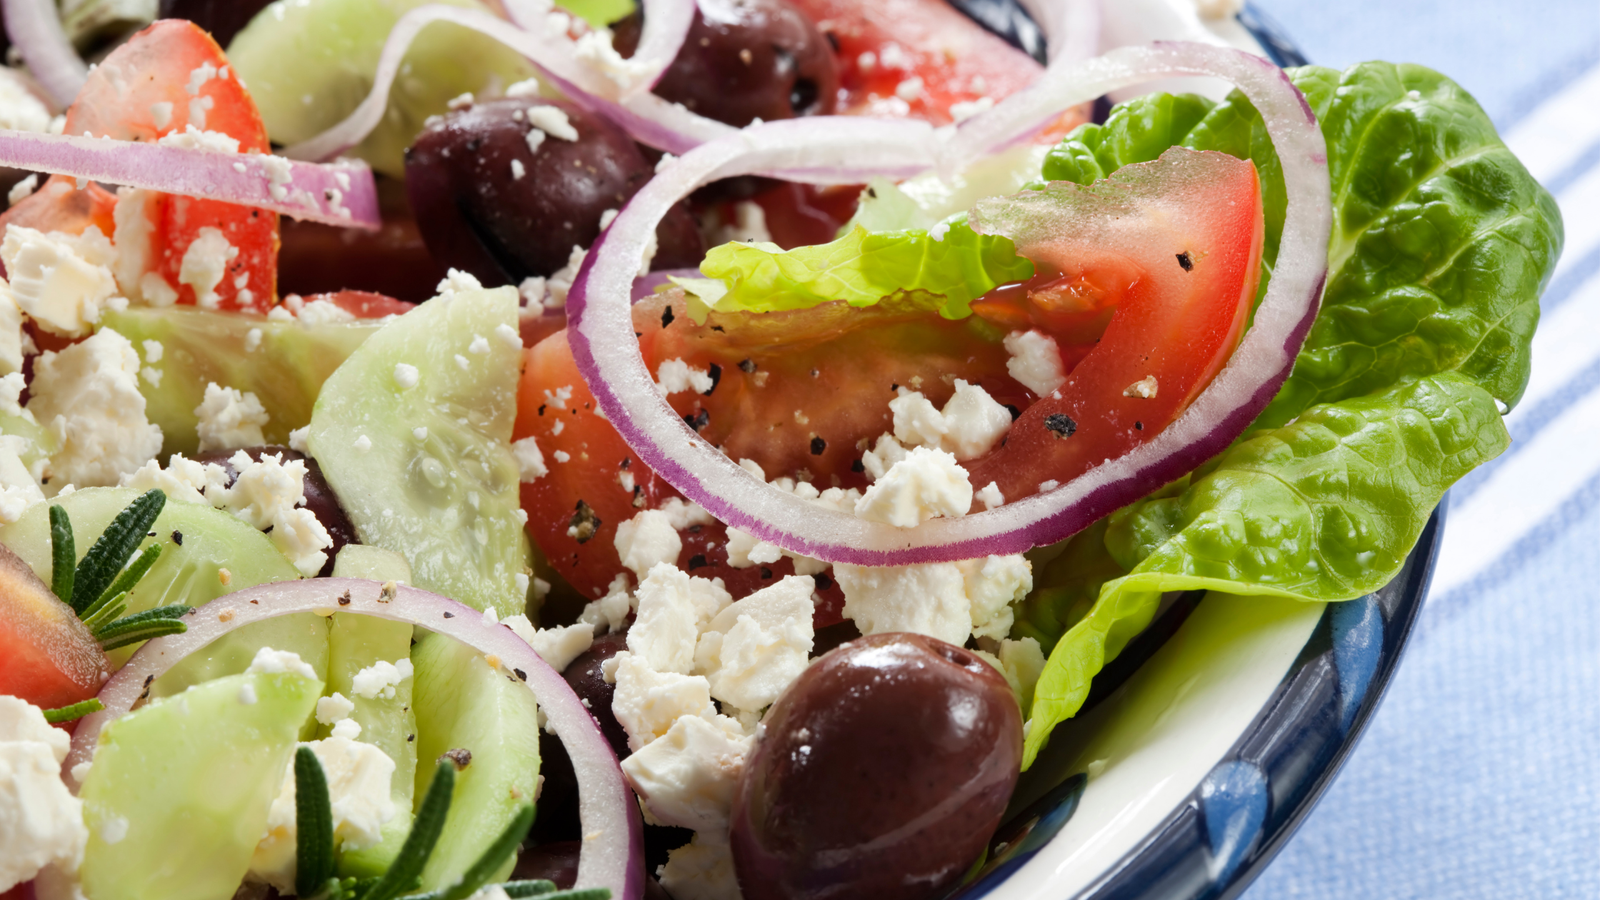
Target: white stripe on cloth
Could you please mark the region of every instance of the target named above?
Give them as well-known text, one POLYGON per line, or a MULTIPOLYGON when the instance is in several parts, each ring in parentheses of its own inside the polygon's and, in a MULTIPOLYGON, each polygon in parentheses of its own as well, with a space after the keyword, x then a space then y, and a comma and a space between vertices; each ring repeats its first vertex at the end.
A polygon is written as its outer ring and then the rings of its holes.
MULTIPOLYGON (((1600 275, 1595 272, 1576 287, 1567 299, 1544 315, 1533 342, 1532 372, 1526 393, 1505 422, 1517 444, 1452 511, 1434 574, 1432 594, 1443 598, 1496 565, 1517 542, 1556 512, 1578 488, 1600 475, 1600 392, 1586 374, 1600 359, 1600 275), (1536 410, 1568 395, 1574 402, 1554 416, 1536 417, 1536 410)), ((1600 135, 1600 69, 1597 65, 1549 99, 1507 136, 1507 143, 1541 181, 1563 174, 1584 156, 1600 135)), ((1556 280, 1600 247, 1600 165, 1572 179, 1558 197, 1564 218, 1566 241, 1556 280)))

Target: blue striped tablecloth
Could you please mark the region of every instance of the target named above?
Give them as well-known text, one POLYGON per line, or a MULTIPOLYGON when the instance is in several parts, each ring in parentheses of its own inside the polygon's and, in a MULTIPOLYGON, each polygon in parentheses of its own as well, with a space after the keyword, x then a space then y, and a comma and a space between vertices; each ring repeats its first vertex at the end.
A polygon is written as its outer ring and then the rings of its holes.
POLYGON ((1409 650, 1364 738, 1316 810, 1244 898, 1386 898, 1600 898, 1600 0, 1346 0, 1255 0, 1317 62, 1338 67, 1371 58, 1421 62, 1451 75, 1480 99, 1513 150, 1558 198, 1566 223, 1566 249, 1544 298, 1527 394, 1507 419, 1514 443, 1506 454, 1453 489, 1448 523, 1430 599, 1409 650))

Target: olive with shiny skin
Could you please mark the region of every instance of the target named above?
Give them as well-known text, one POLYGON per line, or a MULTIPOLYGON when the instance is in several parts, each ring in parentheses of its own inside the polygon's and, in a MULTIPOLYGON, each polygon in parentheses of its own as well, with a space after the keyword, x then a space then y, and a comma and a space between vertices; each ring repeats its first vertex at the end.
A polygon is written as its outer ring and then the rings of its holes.
MULTIPOLYGON (((839 83, 838 68, 831 45, 814 23, 786 0, 698 0, 698 10, 679 53, 653 89, 657 95, 707 117, 741 128, 758 118, 765 121, 831 113, 836 106, 839 83)), ((641 13, 636 13, 615 25, 613 43, 620 54, 632 56, 642 31, 641 13)))
POLYGON ((933 638, 911 634, 878 634, 848 642, 814 662, 773 705, 735 791, 730 834, 736 875, 745 900, 925 900, 954 885, 977 859, 998 826, 1018 777, 1022 743, 1021 712, 1004 678, 975 654, 933 638))
MULTIPOLYGON (((406 189, 424 242, 437 263, 471 273, 486 285, 517 284, 529 276, 549 276, 567 265, 573 246, 589 248, 598 236, 603 213, 619 209, 655 172, 634 142, 618 127, 565 101, 518 97, 477 102, 432 121, 406 153, 406 189), (536 107, 553 107, 563 112, 577 139, 569 140, 547 133, 531 147, 528 137, 534 128, 529 111, 536 107)), ((681 268, 699 265, 705 245, 686 206, 674 206, 657 229, 657 250, 651 268, 681 268)))
MULTIPOLYGON (((307 468, 302 483, 306 509, 312 512, 327 531, 333 543, 327 550, 327 560, 318 574, 322 576, 331 575, 335 557, 346 544, 359 543, 359 539, 351 523, 333 491, 324 478, 316 461, 307 455, 284 446, 269 445, 247 448, 242 451, 258 463, 265 454, 282 455, 282 461, 303 460, 307 468)), ((202 464, 218 464, 226 470, 230 486, 238 474, 230 460, 237 450, 196 455, 193 460, 202 464)))

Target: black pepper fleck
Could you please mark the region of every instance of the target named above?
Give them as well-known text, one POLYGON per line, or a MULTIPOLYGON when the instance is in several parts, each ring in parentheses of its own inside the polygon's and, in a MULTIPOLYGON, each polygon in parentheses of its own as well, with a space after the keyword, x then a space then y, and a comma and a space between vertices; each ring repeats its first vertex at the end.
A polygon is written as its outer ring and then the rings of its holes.
POLYGON ((702 407, 694 413, 684 416, 684 421, 697 433, 705 428, 709 423, 709 412, 702 407))
POLYGON ((1020 408, 1012 404, 1004 404, 1005 407, 1009 413, 1013 422, 1017 421, 1020 417, 1022 411, 1020 408))
POLYGON ((738 366, 740 370, 748 374, 755 372, 757 367, 753 360, 754 359, 746 358, 739 363, 738 366))
POLYGON ((525 671, 519 668, 514 668, 513 671, 519 680, 526 682, 527 678, 525 671))
POLYGON ((1075 433, 1077 426, 1074 420, 1062 413, 1054 413, 1045 417, 1045 427, 1059 439, 1063 439, 1071 436, 1075 433))
POLYGON ((760 566, 760 577, 764 580, 770 580, 773 576, 773 570, 767 566, 760 566))
POLYGON ((833 586, 834 582, 828 574, 824 572, 814 576, 816 590, 822 591, 827 590, 833 586))
POLYGON ((820 456, 825 452, 827 444, 825 440, 819 436, 815 436, 811 438, 809 445, 811 454, 815 456, 820 456))
POLYGON ((583 544, 593 537, 600 526, 602 521, 591 507, 583 500, 579 500, 575 507, 575 512, 569 523, 569 531, 579 544, 583 544))
POLYGON ((1193 270, 1194 265, 1189 253, 1186 251, 1177 254, 1177 260, 1179 264, 1185 272, 1189 272, 1193 270))
POLYGON ((663 309, 661 317, 661 323, 663 329, 667 328, 674 320, 674 314, 670 305, 663 309))
POLYGON ((454 613, 447 611, 443 613, 443 617, 447 619, 454 618, 454 613))
POLYGON ((853 461, 850 468, 852 472, 859 473, 864 473, 864 462, 859 458, 853 461))
POLYGON ((346 606, 351 604, 352 600, 351 594, 349 590, 345 590, 337 599, 338 604, 342 606, 346 606))
POLYGON ((1134 424, 1134 428, 1137 430, 1143 430, 1143 425, 1141 421, 1136 421, 1134 424))
POLYGON ((703 554, 695 554, 688 562, 688 568, 691 570, 708 565, 707 557, 703 554))
POLYGON ((459 771, 463 770, 471 763, 472 755, 469 750, 462 748, 456 748, 445 751, 436 761, 442 762, 447 760, 454 764, 455 768, 459 771))
POLYGON ((171 538, 174 544, 182 547, 183 541, 183 535, 181 531, 175 530, 171 534, 171 538))
POLYGON ((711 363, 708 370, 711 381, 711 387, 703 392, 703 396, 710 396, 716 389, 720 382, 722 374, 722 367, 716 363, 711 363))

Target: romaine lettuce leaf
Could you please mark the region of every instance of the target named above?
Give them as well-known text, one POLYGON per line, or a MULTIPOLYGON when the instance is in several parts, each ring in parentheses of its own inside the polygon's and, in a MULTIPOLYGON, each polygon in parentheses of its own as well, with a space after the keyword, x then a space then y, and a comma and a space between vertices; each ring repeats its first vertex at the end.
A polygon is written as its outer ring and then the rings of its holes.
MULTIPOLYGON (((1412 377, 1457 370, 1478 383, 1509 408, 1515 404, 1527 383, 1530 339, 1538 317, 1538 299, 1559 254, 1564 231, 1555 201, 1510 153, 1475 100, 1454 82, 1424 67, 1373 62, 1342 71, 1312 66, 1290 70, 1291 79, 1306 95, 1327 139, 1334 212, 1329 278, 1322 309, 1289 380, 1257 424, 1272 427, 1289 421, 1313 404, 1360 396, 1412 377)), ((1153 96, 1118 107, 1104 125, 1082 127, 1049 154, 1042 172, 1046 179, 1089 183, 1127 163, 1153 160, 1171 143, 1251 158, 1261 173, 1267 232, 1264 260, 1275 261, 1284 205, 1281 171, 1258 115, 1237 91, 1220 105, 1195 97, 1153 96)))
POLYGON ((944 298, 938 309, 945 318, 962 318, 970 314, 970 302, 1000 284, 1032 277, 1033 263, 1017 255, 1013 243, 1007 238, 975 234, 964 222, 956 222, 937 240, 924 230, 873 232, 857 226, 833 242, 786 251, 771 243, 729 243, 711 249, 700 268, 703 275, 724 282, 728 291, 717 298, 705 297, 717 310, 763 312, 809 308, 828 301, 845 301, 854 306, 868 306, 901 293, 919 293, 944 298))
POLYGON ((1375 394, 1312 407, 1294 422, 1239 443, 1176 495, 1153 497, 1117 512, 1106 526, 1104 544, 1118 562, 1132 567, 1127 575, 1105 582, 1092 608, 1059 639, 1037 686, 1023 763, 1029 765, 1055 724, 1074 714, 1086 698, 1092 677, 1149 623, 1164 591, 1203 589, 1314 601, 1346 600, 1374 591, 1394 577, 1443 492, 1468 471, 1500 454, 1510 442, 1494 400, 1486 390, 1457 372, 1412 379, 1375 394))

